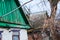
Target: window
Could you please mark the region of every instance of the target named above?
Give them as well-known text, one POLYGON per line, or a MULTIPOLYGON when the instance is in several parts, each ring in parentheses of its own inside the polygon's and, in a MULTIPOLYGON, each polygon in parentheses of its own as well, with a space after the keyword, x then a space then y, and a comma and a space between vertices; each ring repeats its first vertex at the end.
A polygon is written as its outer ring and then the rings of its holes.
POLYGON ((4 31, 0 31, 0 36, 0 40, 2 40, 2 34, 1 33, 4 31))
POLYGON ((20 40, 20 35, 19 31, 13 31, 12 40, 20 40))
POLYGON ((2 35, 0 33, 0 40, 2 40, 2 35))
POLYGON ((13 35, 13 40, 19 40, 19 36, 17 35, 13 35))

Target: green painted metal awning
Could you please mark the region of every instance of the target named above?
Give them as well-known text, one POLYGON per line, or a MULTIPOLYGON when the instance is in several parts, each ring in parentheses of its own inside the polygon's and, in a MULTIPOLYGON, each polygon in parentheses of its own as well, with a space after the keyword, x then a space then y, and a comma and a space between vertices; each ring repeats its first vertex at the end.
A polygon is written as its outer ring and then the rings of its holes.
POLYGON ((25 16, 23 10, 22 12, 22 8, 20 8, 9 14, 3 17, 2 16, 17 8, 19 5, 17 0, 0 0, 0 27, 13 27, 26 28, 30 28, 27 20, 25 16))

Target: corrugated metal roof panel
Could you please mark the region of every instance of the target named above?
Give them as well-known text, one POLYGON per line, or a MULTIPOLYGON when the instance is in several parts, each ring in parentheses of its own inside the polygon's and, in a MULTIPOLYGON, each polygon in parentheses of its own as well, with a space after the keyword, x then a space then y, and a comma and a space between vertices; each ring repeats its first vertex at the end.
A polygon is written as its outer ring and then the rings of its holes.
MULTIPOLYGON (((11 23, 13 24, 9 24, 9 26, 13 25, 15 24, 13 23, 19 24, 25 24, 26 26, 26 21, 25 23, 26 20, 23 20, 27 18, 23 18, 23 13, 22 11, 21 13, 22 9, 18 10, 20 9, 17 10, 13 12, 8 15, 1 18, 0 19, 0 21, 2 21, 10 23, 11 23)), ((18 7, 16 4, 15 0, 0 0, 0 17, 6 14, 15 9, 18 7)), ((3 23, 1 22, 0 25, 0 26, 3 25, 1 26, 6 26, 7 24, 8 23, 3 23)), ((25 28, 25 26, 23 27, 20 28, 25 28)), ((27 28, 30 26, 26 27, 27 28)), ((15 27, 17 27, 16 25, 15 27)), ((13 26, 13 27, 14 27, 15 26, 13 26)), ((20 27, 20 26, 19 25, 19 27, 20 27)))

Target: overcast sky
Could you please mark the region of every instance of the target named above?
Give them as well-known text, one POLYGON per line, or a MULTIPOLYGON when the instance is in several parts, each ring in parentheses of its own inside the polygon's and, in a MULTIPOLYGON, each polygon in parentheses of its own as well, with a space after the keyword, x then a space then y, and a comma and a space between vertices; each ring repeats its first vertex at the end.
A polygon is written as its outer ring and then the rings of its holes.
POLYGON ((60 2, 58 2, 56 14, 56 19, 60 19, 60 2))
MULTIPOLYGON (((30 12, 33 13, 43 11, 47 11, 49 16, 50 16, 51 12, 51 9, 50 4, 48 0, 33 0, 33 1, 25 5, 29 10, 30 8, 30 12)), ((19 0, 21 5, 31 0, 19 0)), ((59 4, 56 6, 58 6, 57 14, 58 13, 59 15, 60 5, 59 6, 60 2, 59 3, 59 4)))

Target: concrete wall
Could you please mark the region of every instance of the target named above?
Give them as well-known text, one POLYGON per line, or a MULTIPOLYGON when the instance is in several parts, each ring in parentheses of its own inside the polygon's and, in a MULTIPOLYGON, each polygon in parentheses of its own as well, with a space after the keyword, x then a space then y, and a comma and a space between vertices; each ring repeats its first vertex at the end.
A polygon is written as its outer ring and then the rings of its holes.
MULTIPOLYGON (((0 28, 0 31, 4 31, 2 33, 2 40, 12 40, 12 31, 10 30, 17 30, 15 29, 6 29, 0 28), (9 31, 10 31, 10 32, 9 33, 9 31)), ((28 40, 27 34, 27 30, 23 29, 17 29, 21 31, 19 31, 20 33, 20 40, 28 40)))

